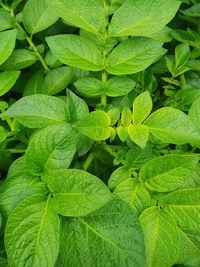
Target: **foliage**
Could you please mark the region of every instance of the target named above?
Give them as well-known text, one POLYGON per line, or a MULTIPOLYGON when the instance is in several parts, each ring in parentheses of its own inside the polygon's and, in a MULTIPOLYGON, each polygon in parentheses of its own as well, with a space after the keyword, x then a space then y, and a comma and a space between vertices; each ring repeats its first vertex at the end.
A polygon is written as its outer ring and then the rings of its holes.
POLYGON ((200 0, 19 0, 0 0, 0 7, 0 210, 0 266, 21 267, 80 267, 133 267, 168 267, 177 266, 200 267, 200 87, 200 0))

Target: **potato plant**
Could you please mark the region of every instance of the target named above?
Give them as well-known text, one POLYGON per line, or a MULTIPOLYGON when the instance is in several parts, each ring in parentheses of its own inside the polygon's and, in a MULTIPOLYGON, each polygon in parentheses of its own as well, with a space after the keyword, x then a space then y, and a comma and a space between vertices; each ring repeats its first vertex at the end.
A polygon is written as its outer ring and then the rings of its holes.
POLYGON ((0 0, 0 206, 0 266, 21 267, 168 267, 176 266, 199 267, 200 263, 200 103, 200 0, 12 0, 0 0))

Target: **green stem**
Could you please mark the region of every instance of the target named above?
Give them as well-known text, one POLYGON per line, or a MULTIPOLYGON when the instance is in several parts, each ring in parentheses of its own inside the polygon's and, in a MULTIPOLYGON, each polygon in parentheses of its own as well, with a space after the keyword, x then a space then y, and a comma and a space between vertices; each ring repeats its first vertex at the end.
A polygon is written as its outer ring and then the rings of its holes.
POLYGON ((93 160, 95 155, 92 151, 86 159, 83 165, 83 169, 86 171, 89 167, 93 160))
POLYGON ((13 154, 18 153, 23 153, 27 150, 21 149, 6 149, 6 152, 9 152, 13 154))
MULTIPOLYGON (((117 152, 113 151, 111 147, 109 145, 105 144, 103 144, 103 149, 109 153, 109 154, 115 158, 118 156, 117 152)), ((125 160, 122 159, 118 161, 120 162, 120 163, 124 165, 126 165, 126 164, 125 160)))
POLYGON ((25 34, 26 35, 26 39, 28 43, 35 53, 38 59, 42 65, 44 69, 44 70, 48 72, 49 71, 49 67, 47 65, 45 61, 37 49, 37 48, 33 42, 32 40, 32 36, 29 37, 25 30, 24 30, 20 24, 16 21, 16 24, 18 28, 22 30, 25 34))

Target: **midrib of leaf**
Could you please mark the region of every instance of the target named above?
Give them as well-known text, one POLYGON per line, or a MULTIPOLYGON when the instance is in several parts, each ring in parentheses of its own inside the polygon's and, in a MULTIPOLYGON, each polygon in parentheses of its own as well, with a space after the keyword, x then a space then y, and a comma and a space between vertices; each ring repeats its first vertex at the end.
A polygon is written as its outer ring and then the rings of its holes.
POLYGON ((34 114, 30 114, 28 115, 18 115, 14 117, 18 118, 17 117, 21 118, 19 117, 29 118, 30 116, 34 117, 38 117, 41 118, 42 116, 42 118, 54 121, 61 123, 62 123, 66 122, 64 120, 60 120, 47 116, 41 115, 43 116, 34 114))
POLYGON ((76 192, 60 192, 58 193, 54 192, 56 193, 52 192, 53 195, 56 196, 86 196, 86 193, 76 192))
POLYGON ((51 197, 50 193, 47 199, 46 205, 44 211, 41 221, 40 226, 37 237, 36 242, 35 249, 35 253, 37 250, 38 246, 41 233, 43 227, 44 221, 48 206, 49 201, 51 197))
POLYGON ((78 216, 78 221, 79 219, 82 224, 83 224, 94 233, 103 240, 112 246, 125 254, 128 254, 128 252, 120 247, 112 241, 106 237, 101 234, 91 226, 82 219, 79 217, 78 216))
POLYGON ((193 209, 198 208, 200 208, 200 204, 194 205, 196 204, 188 205, 183 204, 185 205, 181 204, 164 204, 165 207, 175 208, 173 207, 178 208, 195 208, 193 209))
POLYGON ((38 24, 39 24, 43 17, 47 14, 49 10, 47 8, 42 14, 36 24, 35 27, 34 26, 31 32, 32 35, 35 31, 35 29, 37 29, 38 24))

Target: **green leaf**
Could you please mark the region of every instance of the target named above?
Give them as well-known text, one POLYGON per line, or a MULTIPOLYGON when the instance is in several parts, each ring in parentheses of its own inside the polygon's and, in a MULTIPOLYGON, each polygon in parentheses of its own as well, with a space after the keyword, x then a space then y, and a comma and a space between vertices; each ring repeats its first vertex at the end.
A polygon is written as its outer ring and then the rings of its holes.
POLYGON ((64 216, 77 217, 84 216, 97 210, 112 200, 112 194, 104 183, 97 177, 91 174, 81 170, 73 169, 57 169, 47 172, 44 176, 44 180, 46 180, 53 197, 51 200, 51 204, 54 210, 58 213, 64 216))
POLYGON ((192 17, 198 17, 196 18, 200 17, 200 3, 197 3, 195 4, 189 8, 184 10, 181 10, 182 13, 187 16, 192 17))
POLYGON ((120 43, 109 55, 107 59, 106 68, 109 73, 117 75, 130 74, 136 73, 141 71, 145 69, 157 60, 160 59, 158 58, 166 52, 162 47, 162 42, 148 38, 137 37, 135 38, 130 38, 120 43))
POLYGON ((147 162, 152 158, 152 148, 150 144, 147 144, 144 149, 136 145, 133 145, 131 149, 126 153, 125 161, 127 165, 128 166, 134 169, 138 169, 140 168, 147 162))
POLYGON ((63 63, 69 65, 80 68, 86 70, 95 71, 99 71, 103 69, 102 62, 102 58, 103 58, 100 50, 91 42, 79 36, 70 34, 66 35, 62 34, 64 35, 59 35, 47 37, 46 39, 49 46, 55 57, 63 63))
POLYGON ((7 133, 6 129, 2 126, 0 126, 0 143, 4 141, 6 139, 8 131, 7 133))
POLYGON ((118 168, 113 172, 112 173, 108 181, 108 185, 111 190, 114 190, 120 183, 129 178, 131 178, 132 174, 132 169, 130 167, 126 166, 122 166, 118 168))
POLYGON ((136 84, 132 79, 124 77, 112 77, 106 82, 104 92, 107 95, 111 97, 116 97, 128 94, 129 92, 133 90, 136 84))
POLYGON ((32 74, 29 79, 25 86, 23 93, 23 96, 27 96, 36 94, 40 94, 44 93, 45 89, 43 85, 44 81, 44 76, 43 71, 39 70, 38 71, 32 74))
POLYGON ((159 266, 166 267, 171 267, 176 261, 178 256, 180 243, 179 236, 178 228, 174 219, 169 213, 159 207, 152 207, 145 210, 140 216, 140 222, 142 226, 144 233, 147 252, 147 267, 159 266))
POLYGON ((67 121, 67 107, 64 101, 56 97, 52 96, 48 96, 40 94, 28 96, 22 98, 13 104, 7 111, 2 114, 3 117, 16 117, 20 123, 24 125, 29 128, 43 128, 51 125, 63 123, 67 121))
POLYGON ((20 71, 6 71, 1 73, 0 74, 0 96, 1 96, 8 92, 13 86, 18 78, 20 74, 20 71))
POLYGON ((73 123, 77 121, 82 119, 87 113, 88 115, 89 110, 87 105, 86 102, 71 91, 68 88, 67 93, 67 106, 69 114, 69 122, 71 122, 73 123))
POLYGON ((84 78, 77 80, 74 84, 75 86, 78 90, 80 92, 84 95, 87 96, 98 96, 105 92, 104 91, 103 85, 101 81, 95 78, 84 78))
POLYGON ((200 247, 195 244, 191 238, 190 240, 190 236, 180 229, 179 228, 180 241, 180 245, 179 256, 176 262, 176 263, 181 264, 183 264, 187 266, 196 266, 196 267, 200 265, 200 247))
POLYGON ((200 105, 200 97, 198 97, 192 104, 192 105, 189 111, 189 116, 194 124, 197 128, 200 133, 200 107, 199 109, 200 105))
POLYGON ((148 127, 150 132, 157 138, 163 141, 168 143, 179 144, 192 143, 199 144, 200 142, 200 138, 199 134, 191 120, 186 114, 179 110, 169 107, 166 107, 159 109, 150 115, 150 117, 144 122, 148 127))
POLYGON ((13 51, 13 52, 10 56, 7 61, 4 62, 0 67, 2 70, 20 70, 28 67, 32 65, 38 60, 36 55, 35 52, 31 51, 27 49, 17 49, 13 51))
POLYGON ((38 194, 31 196, 22 202, 17 207, 12 213, 9 218, 6 228, 5 235, 5 245, 8 258, 9 265, 14 267, 17 266, 23 267, 27 266, 36 267, 40 266, 49 267, 54 267, 56 261, 58 256, 59 250, 59 219, 58 215, 54 213, 51 209, 49 202, 46 198, 38 194))
POLYGON ((185 189, 176 191, 169 194, 161 198, 160 197, 159 203, 160 205, 164 205, 166 210, 176 219, 177 223, 181 229, 186 230, 191 230, 199 232, 200 226, 200 188, 194 188, 190 189, 185 189))
POLYGON ((35 133, 35 134, 31 139, 25 154, 27 162, 30 162, 32 169, 35 169, 36 172, 41 172, 45 169, 68 168, 73 158, 76 151, 78 140, 77 135, 68 124, 63 124, 59 125, 53 125, 45 128, 35 133))
POLYGON ((14 19, 10 14, 10 13, 2 8, 0 8, 0 31, 3 31, 14 27, 15 23, 14 19))
POLYGON ((166 24, 172 20, 179 8, 180 2, 176 0, 167 0, 169 1, 161 0, 128 0, 115 12, 112 18, 111 23, 109 29, 109 34, 112 36, 125 36, 129 35, 136 36, 148 36, 155 33, 160 31, 166 24))
POLYGON ((81 266, 99 267, 106 266, 124 266, 128 267, 137 266, 146 266, 145 261, 145 250, 142 231, 136 215, 128 205, 122 201, 114 200, 101 209, 89 216, 76 218, 67 219, 63 220, 61 231, 61 256, 63 260, 64 266, 68 266, 72 267, 81 266))
POLYGON ((191 55, 190 49, 189 45, 185 44, 181 44, 177 46, 176 45, 175 52, 175 63, 176 63, 175 65, 177 69, 178 69, 185 65, 189 59, 191 55))
POLYGON ((92 112, 91 112, 86 115, 80 120, 75 123, 75 126, 78 131, 83 134, 94 140, 104 140, 108 138, 109 138, 110 134, 110 127, 109 127, 111 123, 109 115, 105 112, 100 110, 92 112))
POLYGON ((56 68, 48 72, 45 78, 44 83, 45 92, 50 95, 53 95, 58 93, 67 87, 72 78, 72 68, 67 66, 61 66, 63 67, 56 68))
POLYGON ((128 137, 128 127, 127 126, 123 126, 119 125, 121 126, 117 127, 117 133, 119 137, 119 139, 123 142, 125 142, 128 137))
POLYGON ((28 1, 24 7, 23 12, 23 21, 26 31, 32 35, 41 31, 47 28, 53 24, 58 18, 58 16, 53 13, 50 9, 46 2, 46 0, 40 0, 39 2, 34 0, 28 0, 28 1))
POLYGON ((16 206, 22 201, 29 196, 33 194, 41 194, 45 195, 48 192, 46 187, 44 183, 40 181, 40 179, 29 173, 25 174, 18 174, 11 176, 5 180, 5 182, 1 185, 0 192, 0 208, 3 220, 3 222, 4 228, 8 217, 16 206))
POLYGON ((147 126, 145 125, 139 124, 135 125, 131 124, 128 128, 128 133, 131 140, 143 149, 144 149, 147 143, 149 135, 149 131, 147 126))
POLYGON ((132 118, 132 113, 130 108, 126 107, 124 108, 123 109, 121 115, 121 125, 125 126, 129 126, 131 124, 132 118))
POLYGON ((145 184, 150 190, 160 192, 165 192, 172 191, 178 189, 185 184, 187 184, 194 175, 196 166, 198 165, 199 155, 192 154, 184 155, 174 154, 170 154, 172 155, 167 155, 155 158, 143 165, 141 169, 139 174, 140 180, 145 181, 145 184))
POLYGON ((105 12, 103 6, 103 5, 100 0, 92 0, 88 1, 82 0, 57 0, 56 2, 53 0, 47 0, 47 2, 52 10, 54 12, 63 19, 67 22, 81 28, 93 33, 104 32, 105 26, 106 25, 105 18, 105 12))
POLYGON ((135 212, 139 214, 145 209, 151 206, 151 198, 149 193, 144 184, 133 178, 128 178, 120 183, 115 189, 113 193, 117 198, 119 198, 127 203, 132 207, 135 212))
POLYGON ((13 30, 11 30, 0 32, 0 41, 1 39, 0 46, 0 65, 6 61, 13 51, 14 50, 17 33, 17 30, 15 29, 13 30))
POLYGON ((149 91, 145 91, 136 97, 133 104, 133 123, 135 124, 139 124, 143 122, 149 115, 151 112, 153 105, 151 97, 149 91))

